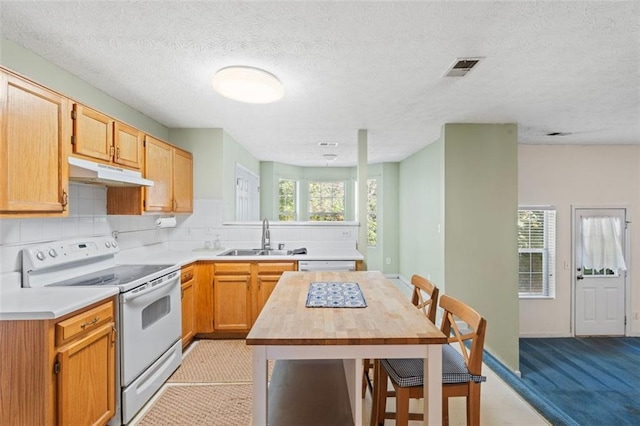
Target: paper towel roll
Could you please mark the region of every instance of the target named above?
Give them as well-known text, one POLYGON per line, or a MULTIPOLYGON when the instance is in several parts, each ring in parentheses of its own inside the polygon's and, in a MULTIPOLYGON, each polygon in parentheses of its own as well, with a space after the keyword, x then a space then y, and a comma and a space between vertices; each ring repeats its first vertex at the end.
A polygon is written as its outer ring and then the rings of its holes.
POLYGON ((164 218, 161 218, 157 219, 156 223, 156 227, 159 228, 171 228, 176 226, 176 218, 174 217, 168 217, 164 218))

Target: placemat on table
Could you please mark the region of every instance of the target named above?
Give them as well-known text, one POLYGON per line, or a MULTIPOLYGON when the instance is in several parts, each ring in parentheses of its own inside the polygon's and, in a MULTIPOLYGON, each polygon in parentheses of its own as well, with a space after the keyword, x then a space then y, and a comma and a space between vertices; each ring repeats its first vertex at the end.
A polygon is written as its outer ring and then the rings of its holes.
POLYGON ((367 306, 366 302, 358 283, 352 282, 311 282, 310 284, 305 306, 313 308, 325 307, 342 308, 340 307, 353 308, 362 308, 367 306))

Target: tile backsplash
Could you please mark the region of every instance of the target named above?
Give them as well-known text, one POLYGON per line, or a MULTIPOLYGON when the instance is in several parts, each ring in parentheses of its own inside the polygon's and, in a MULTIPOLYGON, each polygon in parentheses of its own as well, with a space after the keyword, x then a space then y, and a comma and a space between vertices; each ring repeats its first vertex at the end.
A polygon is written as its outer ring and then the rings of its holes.
MULTIPOLYGON (((116 235, 121 250, 163 243, 173 250, 190 250, 204 246, 205 242, 219 240, 224 247, 258 247, 261 240, 261 224, 257 222, 245 224, 223 225, 224 201, 219 199, 195 199, 193 215, 176 215, 177 224, 175 228, 156 229, 155 222, 160 216, 129 216, 107 215, 105 187, 73 183, 69 187, 69 214, 67 218, 0 219, 0 274, 21 270, 21 249, 26 246, 47 241, 95 236, 116 235)), ((325 223, 315 226, 296 224, 273 223, 271 227, 271 240, 273 248, 282 242, 288 249, 329 245, 336 249, 355 249, 358 225, 329 226, 325 223)))

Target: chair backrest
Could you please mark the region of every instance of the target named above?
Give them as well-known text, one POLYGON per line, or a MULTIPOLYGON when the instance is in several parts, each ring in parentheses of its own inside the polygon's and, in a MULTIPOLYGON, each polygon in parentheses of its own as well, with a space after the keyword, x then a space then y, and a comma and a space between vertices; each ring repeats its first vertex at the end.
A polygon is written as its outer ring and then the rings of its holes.
POLYGON ((466 364, 470 374, 481 376, 483 350, 486 328, 486 320, 481 316, 472 308, 464 303, 452 297, 443 294, 440 299, 440 306, 445 311, 441 325, 441 330, 448 338, 448 342, 458 342, 466 364), (462 334, 456 322, 456 318, 464 322, 469 330, 466 334, 462 334), (470 350, 465 346, 464 341, 472 340, 470 350))
POLYGON ((436 315, 439 290, 430 280, 418 275, 413 275, 411 278, 411 282, 414 287, 412 298, 412 302, 417 308, 421 310, 430 321, 435 324, 436 315), (425 299, 423 292, 429 297, 425 299))

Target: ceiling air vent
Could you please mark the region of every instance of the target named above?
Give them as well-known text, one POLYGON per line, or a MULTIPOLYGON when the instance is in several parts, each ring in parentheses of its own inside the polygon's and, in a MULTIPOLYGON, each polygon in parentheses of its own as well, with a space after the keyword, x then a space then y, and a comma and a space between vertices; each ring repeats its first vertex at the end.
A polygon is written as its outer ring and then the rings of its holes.
POLYGON ((320 142, 317 144, 321 147, 336 147, 338 146, 338 142, 320 142))
POLYGON ((454 63, 447 71, 444 76, 449 77, 462 77, 469 73, 483 58, 481 57, 477 57, 473 58, 458 58, 454 63))

